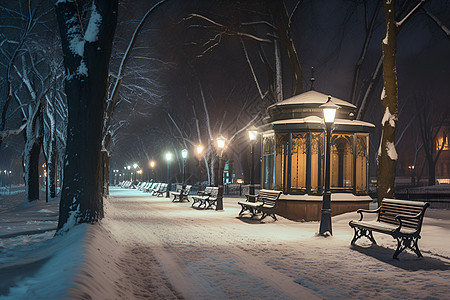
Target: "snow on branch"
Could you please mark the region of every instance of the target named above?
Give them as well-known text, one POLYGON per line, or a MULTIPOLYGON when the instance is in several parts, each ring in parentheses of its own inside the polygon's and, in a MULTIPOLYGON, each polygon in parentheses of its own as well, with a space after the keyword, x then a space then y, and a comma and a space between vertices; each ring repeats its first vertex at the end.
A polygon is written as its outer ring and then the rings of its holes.
MULTIPOLYGON (((207 17, 199 14, 194 13, 183 19, 181 22, 191 20, 197 18, 203 20, 207 22, 213 26, 207 26, 195 25, 190 27, 200 27, 210 29, 218 32, 211 38, 201 45, 201 47, 206 48, 201 54, 196 57, 201 57, 212 49, 219 45, 222 37, 224 35, 243 37, 249 39, 259 42, 266 43, 272 43, 272 40, 264 38, 259 37, 255 35, 245 32, 235 31, 230 28, 207 17)), ((248 25, 257 24, 253 22, 254 23, 244 23, 240 25, 248 25)), ((270 25, 268 22, 264 24, 270 25)), ((262 24, 261 21, 257 23, 262 24)))
MULTIPOLYGON (((398 119, 396 116, 391 114, 389 108, 390 107, 386 107, 385 112, 382 119, 381 124, 383 126, 385 126, 388 122, 391 127, 395 128, 397 119, 398 119)), ((384 88, 383 91, 384 93, 384 88)))
POLYGON ((94 42, 98 40, 98 35, 100 27, 102 23, 102 17, 98 11, 95 5, 95 1, 92 4, 92 9, 90 18, 84 37, 85 41, 90 42, 94 42))
POLYGON ((402 26, 405 22, 406 21, 411 17, 411 15, 415 13, 427 0, 421 0, 405 17, 401 20, 397 22, 396 23, 397 28, 402 26))
POLYGON ((264 95, 263 94, 254 70, 251 62, 249 58, 247 50, 243 40, 242 41, 242 37, 240 40, 247 62, 249 66, 255 83, 261 98, 262 99, 264 99, 264 95))
POLYGON ((448 28, 434 15, 428 10, 424 8, 422 8, 425 12, 436 24, 444 33, 447 37, 448 38, 450 38, 450 32, 449 28, 448 28))
POLYGON ((0 133, 0 141, 2 141, 9 137, 9 136, 14 135, 18 135, 24 130, 27 125, 27 123, 23 123, 19 128, 15 129, 8 130, 2 131, 0 133))

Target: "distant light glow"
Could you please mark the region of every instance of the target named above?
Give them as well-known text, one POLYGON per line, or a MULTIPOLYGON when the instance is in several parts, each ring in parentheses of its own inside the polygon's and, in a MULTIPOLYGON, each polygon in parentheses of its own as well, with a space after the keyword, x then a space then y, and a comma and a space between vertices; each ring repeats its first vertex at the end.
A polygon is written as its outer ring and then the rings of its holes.
POLYGON ((167 152, 165 155, 166 161, 170 162, 172 159, 172 153, 171 152, 167 152))
POLYGON ((204 149, 203 145, 199 144, 201 145, 197 145, 196 150, 198 155, 200 156, 202 153, 204 149))
POLYGON ((219 136, 217 139, 217 145, 219 149, 223 149, 225 146, 226 139, 222 136, 219 136))
POLYGON ((188 150, 187 149, 183 149, 181 152, 183 160, 184 159, 186 159, 188 155, 188 150))
POLYGON ((258 133, 259 132, 255 129, 251 129, 253 130, 248 130, 248 133, 250 141, 256 141, 258 133))

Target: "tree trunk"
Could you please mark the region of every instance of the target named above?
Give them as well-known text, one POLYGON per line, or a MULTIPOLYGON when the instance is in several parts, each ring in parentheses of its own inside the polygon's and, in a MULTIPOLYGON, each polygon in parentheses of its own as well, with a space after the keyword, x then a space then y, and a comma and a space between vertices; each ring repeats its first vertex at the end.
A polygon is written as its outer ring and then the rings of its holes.
POLYGON ((384 5, 386 32, 386 36, 382 43, 383 61, 383 91, 381 97, 381 103, 384 110, 384 115, 381 123, 382 127, 381 139, 377 157, 378 169, 378 187, 378 205, 385 198, 395 198, 395 177, 396 165, 398 158, 394 143, 395 139, 395 131, 398 118, 398 96, 396 66, 396 27, 394 6, 396 1, 390 0, 385 0, 384 5))
POLYGON ((26 191, 26 196, 29 202, 36 200, 39 200, 39 159, 41 144, 38 139, 33 139, 33 141, 27 142, 27 146, 25 148, 25 172, 24 177, 25 175, 26 191))
POLYGON ((67 141, 63 188, 61 197, 58 230, 62 229, 65 224, 92 223, 103 217, 102 178, 99 176, 103 170, 101 155, 101 146, 104 111, 107 98, 106 88, 113 37, 117 21, 118 0, 99 0, 93 2, 89 24, 86 33, 91 33, 90 37, 82 34, 76 3, 70 0, 62 2, 58 2, 56 8, 64 55, 64 63, 67 73, 65 83, 65 89, 67 97, 68 113, 67 141), (74 42, 78 42, 76 50, 73 46, 74 42), (93 31, 97 36, 92 36, 93 31))
POLYGON ((432 157, 428 158, 427 156, 428 166, 428 186, 435 185, 436 181, 436 175, 435 177, 436 172, 435 171, 437 159, 436 162, 432 157))
POLYGON ((51 142, 51 146, 47 164, 48 164, 48 173, 47 177, 48 183, 48 191, 50 194, 50 198, 55 198, 56 194, 56 185, 57 173, 56 168, 57 160, 56 145, 56 141, 54 138, 51 142))

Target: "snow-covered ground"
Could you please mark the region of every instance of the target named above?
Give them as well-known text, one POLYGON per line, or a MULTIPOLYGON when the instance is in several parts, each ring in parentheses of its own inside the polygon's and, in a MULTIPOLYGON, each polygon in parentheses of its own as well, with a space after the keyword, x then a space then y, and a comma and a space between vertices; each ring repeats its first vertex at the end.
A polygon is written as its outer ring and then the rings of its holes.
POLYGON ((355 212, 333 217, 333 236, 328 238, 317 237, 318 222, 294 222, 280 217, 276 223, 269 216, 264 223, 244 217, 237 217, 239 211, 238 198, 225 198, 223 211, 192 209, 190 203, 172 203, 168 198, 152 197, 135 190, 111 188, 111 197, 106 204, 104 219, 97 225, 80 225, 63 235, 52 238, 57 219, 58 202, 40 202, 0 213, 0 298, 11 299, 174 299, 179 298, 196 299, 255 298, 276 299, 327 299, 331 298, 354 299, 450 299, 450 211, 429 209, 425 217, 422 238, 419 243, 425 258, 418 258, 412 253, 401 253, 399 262, 391 258, 397 243, 389 236, 373 233, 379 245, 372 245, 361 239, 354 248, 349 245, 353 232, 348 225, 349 220, 359 218, 355 212))

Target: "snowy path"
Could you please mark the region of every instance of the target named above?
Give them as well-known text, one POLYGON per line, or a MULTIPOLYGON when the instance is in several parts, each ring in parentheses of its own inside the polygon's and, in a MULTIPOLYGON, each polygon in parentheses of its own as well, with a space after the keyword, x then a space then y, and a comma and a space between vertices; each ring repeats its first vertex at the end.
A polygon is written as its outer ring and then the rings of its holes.
POLYGON ((190 207, 190 203, 173 203, 167 198, 150 197, 140 192, 116 189, 111 191, 112 196, 106 208, 106 215, 101 226, 92 226, 85 270, 79 274, 77 287, 71 292, 78 297, 89 295, 96 299, 116 298, 139 299, 213 299, 236 298, 290 299, 341 298, 418 298, 435 297, 441 299, 447 298, 450 291, 450 246, 447 239, 450 223, 447 212, 443 214, 444 221, 430 218, 430 225, 424 224, 424 238, 419 242, 426 258, 420 259, 409 253, 402 254, 399 261, 391 260, 395 242, 390 236, 375 235, 379 246, 350 248, 349 243, 352 237, 352 232, 348 225, 349 220, 358 216, 354 213, 333 218, 334 236, 326 239, 313 236, 318 228, 318 222, 302 223, 294 222, 281 218, 276 222, 272 222, 270 217, 265 224, 237 217, 239 210, 236 198, 226 198, 223 212, 198 210, 190 207))
POLYGON ((306 298, 315 299, 314 293, 298 284, 250 252, 248 248, 266 247, 275 231, 268 228, 267 237, 262 227, 272 227, 276 224, 247 224, 235 218, 238 211, 235 202, 226 202, 225 211, 221 212, 191 209, 189 203, 172 203, 167 198, 143 197, 139 198, 112 198, 103 223, 121 243, 123 250, 119 267, 129 280, 135 297, 147 297, 156 292, 160 297, 196 299, 255 297, 287 299, 302 295, 306 298))

